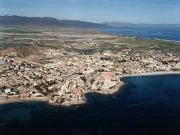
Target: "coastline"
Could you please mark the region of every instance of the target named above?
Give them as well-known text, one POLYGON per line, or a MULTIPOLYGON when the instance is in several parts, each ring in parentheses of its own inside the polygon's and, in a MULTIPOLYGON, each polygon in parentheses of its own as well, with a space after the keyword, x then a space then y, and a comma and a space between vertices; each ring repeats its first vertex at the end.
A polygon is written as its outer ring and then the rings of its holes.
MULTIPOLYGON (((105 34, 113 36, 124 37, 135 38, 139 38, 145 40, 151 40, 160 41, 169 42, 173 42, 180 43, 180 38, 179 40, 173 39, 160 38, 154 37, 143 37, 136 35, 131 35, 131 36, 127 34, 128 35, 121 33, 114 33, 110 31, 106 30, 108 31, 100 30, 102 29, 98 30, 95 31, 100 32, 102 32, 100 33, 105 34)), ((120 29, 118 26, 117 29, 120 29)))
MULTIPOLYGON (((62 104, 57 104, 49 101, 49 97, 47 96, 43 97, 29 98, 23 98, 11 99, 11 98, 3 100, 0 96, 0 105, 10 103, 29 102, 27 101, 32 102, 37 101, 38 103, 38 101, 42 102, 46 102, 50 105, 55 106, 62 106, 66 107, 76 105, 81 105, 86 104, 86 100, 77 102, 76 101, 72 102, 66 102, 62 104)), ((140 74, 128 75, 122 75, 121 74, 120 79, 121 84, 117 85, 117 86, 113 92, 110 92, 102 95, 104 95, 111 96, 117 92, 119 92, 120 91, 122 86, 124 85, 124 81, 122 80, 121 80, 122 78, 131 77, 149 76, 154 76, 158 75, 156 76, 163 75, 180 75, 180 72, 174 71, 166 71, 168 72, 164 71, 166 72, 149 72, 140 74)), ((98 92, 93 92, 89 91, 84 93, 85 94, 92 93, 96 94, 97 93, 98 95, 98 92)), ((100 98, 99 100, 101 100, 100 98)))
POLYGON ((30 101, 28 102, 34 102, 38 101, 42 102, 40 101, 44 102, 48 101, 48 97, 38 97, 36 98, 22 98, 14 99, 10 99, 0 100, 0 105, 4 104, 13 103, 26 102, 30 101))
POLYGON ((175 74, 180 74, 180 72, 176 71, 158 71, 156 72, 149 72, 140 74, 128 75, 123 75, 119 78, 130 77, 135 77, 138 76, 136 77, 143 76, 148 76, 161 75, 175 74))
POLYGON ((179 44, 162 42, 158 39, 151 40, 135 39, 135 37, 125 36, 127 37, 114 36, 111 34, 107 34, 103 32, 89 31, 69 29, 61 29, 56 31, 53 29, 40 29, 40 28, 30 32, 31 35, 36 37, 38 31, 39 32, 39 36, 48 37, 37 42, 25 32, 22 31, 18 33, 18 31, 14 33, 10 32, 3 33, 6 36, 13 35, 17 44, 15 48, 11 48, 6 50, 2 50, 1 55, 1 88, 0 93, 2 96, 7 95, 4 99, 8 97, 10 98, 6 102, 27 101, 42 100, 41 96, 45 97, 45 101, 52 102, 49 104, 68 105, 85 103, 84 96, 87 92, 108 95, 112 95, 118 91, 115 88, 118 84, 123 85, 122 77, 131 77, 149 75, 179 74, 180 72, 172 72, 175 71, 180 71, 180 59, 176 52, 179 54, 179 44), (17 48, 19 43, 19 37, 15 37, 19 34, 23 34, 27 39, 32 41, 30 46, 23 37, 20 41, 24 43, 24 48, 17 48), (173 46, 173 50, 171 50, 171 46, 173 46), (53 34, 55 37, 51 38, 53 34))

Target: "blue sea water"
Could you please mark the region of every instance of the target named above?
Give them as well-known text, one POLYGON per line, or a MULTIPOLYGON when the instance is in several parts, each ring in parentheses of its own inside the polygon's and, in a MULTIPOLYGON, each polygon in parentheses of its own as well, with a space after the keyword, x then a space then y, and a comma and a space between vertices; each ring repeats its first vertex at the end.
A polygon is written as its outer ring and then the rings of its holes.
POLYGON ((98 31, 105 32, 111 34, 125 36, 131 36, 141 38, 159 39, 170 40, 180 41, 180 27, 118 27, 120 28, 116 27, 118 28, 109 28, 101 29, 98 31))
POLYGON ((111 96, 96 94, 96 98, 94 98, 94 103, 89 103, 89 97, 95 93, 90 93, 86 95, 87 99, 87 104, 82 106, 66 107, 51 106, 45 103, 28 102, 0 105, 0 134, 3 135, 32 135, 36 134, 41 135, 89 135, 137 135, 180 135, 180 75, 174 74, 168 74, 164 75, 138 76, 120 78, 125 82, 124 86, 120 88, 119 92, 111 96), (23 117, 23 113, 27 113, 31 116, 29 122, 27 122, 22 119, 28 116, 23 117), (99 99, 107 99, 100 103, 99 99), (8 120, 9 124, 4 124, 8 120), (10 121, 10 117, 14 118, 10 121))

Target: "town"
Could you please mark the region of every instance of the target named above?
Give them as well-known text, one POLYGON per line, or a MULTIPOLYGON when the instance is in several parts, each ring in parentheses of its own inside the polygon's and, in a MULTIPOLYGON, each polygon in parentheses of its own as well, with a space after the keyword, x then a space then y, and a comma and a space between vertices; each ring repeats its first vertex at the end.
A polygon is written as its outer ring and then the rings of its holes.
POLYGON ((81 54, 74 52, 68 52, 63 49, 49 49, 44 51, 43 58, 49 59, 49 63, 43 64, 39 64, 25 59, 19 58, 15 52, 12 52, 6 55, 0 57, 0 97, 4 99, 33 99, 41 97, 46 97, 50 104, 59 105, 68 105, 81 104, 86 103, 86 99, 84 94, 89 92, 93 92, 110 95, 116 93, 123 84, 121 80, 120 82, 120 77, 124 75, 136 75, 144 73, 150 73, 160 71, 180 71, 180 60, 179 56, 175 56, 171 53, 162 53, 161 51, 153 50, 143 50, 135 51, 132 49, 125 49, 117 53, 113 53, 112 51, 105 51, 92 54, 88 55, 81 54))

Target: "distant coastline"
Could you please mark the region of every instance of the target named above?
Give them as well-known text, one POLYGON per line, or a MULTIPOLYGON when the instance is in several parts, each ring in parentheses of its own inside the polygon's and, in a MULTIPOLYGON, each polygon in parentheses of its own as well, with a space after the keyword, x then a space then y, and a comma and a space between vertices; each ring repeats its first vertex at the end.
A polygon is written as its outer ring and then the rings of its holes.
POLYGON ((1 16, 0 14, 0 26, 17 26, 21 25, 24 26, 35 26, 48 27, 71 28, 90 29, 94 29, 100 32, 103 32, 109 34, 120 36, 126 36, 139 38, 146 39, 157 39, 169 41, 179 41, 180 43, 180 24, 142 24, 122 23, 102 23, 98 23, 88 22, 77 20, 62 20, 51 17, 31 17, 12 15, 14 16, 7 16, 9 15, 1 16))
POLYGON ((117 27, 115 28, 103 28, 97 29, 97 31, 117 36, 122 36, 133 37, 143 39, 151 39, 158 40, 169 41, 180 42, 180 29, 179 27, 175 28, 169 28, 169 29, 165 27, 160 28, 160 27, 128 27, 117 27))

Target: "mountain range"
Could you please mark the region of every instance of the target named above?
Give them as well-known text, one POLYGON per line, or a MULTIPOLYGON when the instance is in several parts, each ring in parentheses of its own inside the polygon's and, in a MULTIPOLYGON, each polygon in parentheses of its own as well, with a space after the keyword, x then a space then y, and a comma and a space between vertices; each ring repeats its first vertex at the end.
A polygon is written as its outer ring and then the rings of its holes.
POLYGON ((15 16, 17 15, 10 16, 6 15, 4 16, 0 16, 0 25, 22 25, 39 26, 49 26, 66 27, 71 27, 88 28, 101 28, 118 27, 125 27, 134 28, 142 27, 154 27, 152 28, 159 27, 157 28, 164 27, 168 27, 168 28, 172 27, 176 28, 180 28, 180 23, 174 24, 145 24, 141 23, 137 24, 129 23, 113 22, 95 23, 82 21, 76 20, 62 20, 50 17, 33 17, 15 16))
POLYGON ((55 18, 49 17, 25 17, 13 15, 14 16, 0 16, 0 25, 22 25, 39 26, 49 26, 66 27, 72 27, 89 28, 100 28, 109 27, 105 24, 102 24, 87 22, 76 20, 60 20, 55 18))

